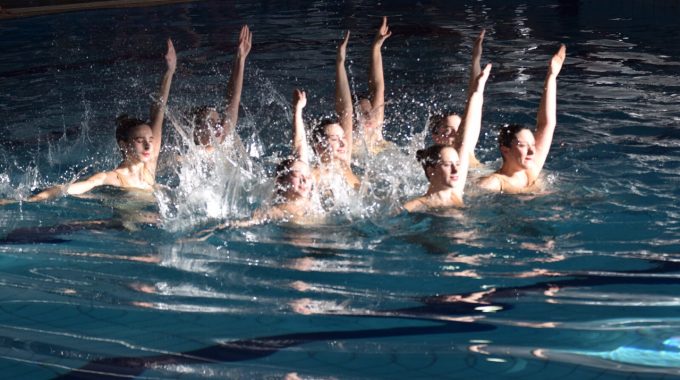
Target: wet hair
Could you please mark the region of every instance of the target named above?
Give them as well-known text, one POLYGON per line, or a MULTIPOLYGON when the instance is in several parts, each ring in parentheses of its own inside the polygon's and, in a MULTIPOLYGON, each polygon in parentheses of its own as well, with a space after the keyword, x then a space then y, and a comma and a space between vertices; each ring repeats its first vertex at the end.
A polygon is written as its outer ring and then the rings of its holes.
POLYGON ((436 129, 441 125, 447 115, 442 112, 438 112, 433 114, 429 117, 427 124, 427 129, 431 132, 429 133, 434 134, 436 129))
POLYGON ((202 126, 205 122, 207 117, 211 111, 216 111, 215 107, 205 105, 201 105, 193 108, 188 112, 188 119, 193 123, 194 127, 202 126))
POLYGON ((498 142, 500 146, 510 147, 514 138, 516 138, 516 134, 523 130, 531 130, 527 126, 520 124, 509 124, 511 125, 505 124, 507 125, 502 126, 499 133, 498 138, 498 142))
POLYGON ((193 108, 189 111, 187 115, 187 119, 191 121, 193 128, 193 137, 195 145, 200 145, 201 143, 199 139, 199 132, 206 128, 206 119, 211 111, 216 111, 215 107, 205 105, 201 105, 193 108))
POLYGON ((431 134, 435 133, 436 129, 445 123, 447 117, 457 115, 462 119, 462 117, 455 112, 449 110, 440 111, 436 112, 429 117, 427 124, 427 128, 431 134))
POLYGON ((421 164, 427 176, 427 169, 436 165, 440 162, 441 158, 441 151, 446 148, 450 148, 455 149, 451 145, 443 144, 436 144, 427 148, 416 151, 416 157, 417 161, 421 164))
POLYGON ((290 157, 285 159, 278 163, 275 169, 275 193, 276 197, 280 202, 283 198, 286 190, 281 183, 285 177, 291 173, 292 168, 295 163, 299 161, 298 158, 290 157))
POLYGON ((126 114, 120 114, 116 119, 116 129, 115 133, 116 141, 129 141, 132 134, 136 127, 142 125, 147 124, 147 121, 135 118, 131 118, 126 114))
POLYGON ((312 129, 311 134, 313 144, 325 144, 326 140, 326 127, 329 125, 339 123, 334 119, 327 118, 322 120, 312 129))

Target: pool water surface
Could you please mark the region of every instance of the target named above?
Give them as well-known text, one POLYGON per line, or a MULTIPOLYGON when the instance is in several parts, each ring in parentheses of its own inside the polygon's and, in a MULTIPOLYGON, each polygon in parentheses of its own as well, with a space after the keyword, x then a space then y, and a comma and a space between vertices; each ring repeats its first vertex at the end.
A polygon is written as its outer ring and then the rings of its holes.
POLYGON ((147 204, 114 189, 101 189, 86 197, 61 197, 51 202, 0 205, 0 372, 3 378, 282 378, 296 374, 302 379, 429 378, 615 379, 680 377, 680 127, 680 60, 679 5, 673 2, 619 1, 446 1, 258 2, 205 1, 132 8, 90 10, 0 21, 0 106, 3 111, 0 151, 0 198, 23 200, 40 189, 113 168, 121 161, 113 133, 117 114, 145 115, 163 69, 164 39, 172 38, 179 58, 170 98, 155 202, 147 204), (370 43, 384 14, 393 33, 383 46, 387 102, 385 136, 398 147, 355 164, 364 184, 357 195, 340 196, 329 222, 314 227, 275 223, 203 233, 223 221, 246 218, 270 196, 276 161, 290 153, 291 92, 295 87, 307 90, 306 120, 310 125, 333 111, 335 48, 344 30, 351 29, 347 65, 353 94, 366 93, 370 43), (485 92, 482 133, 475 153, 485 167, 471 173, 463 209, 440 214, 403 213, 399 205, 426 190, 426 180, 413 154, 430 139, 424 131, 429 114, 444 109, 463 111, 472 44, 481 29, 486 29, 482 62, 494 64, 485 92), (474 178, 497 169, 501 162, 496 142, 498 128, 505 123, 534 124, 547 64, 561 42, 567 46, 567 59, 558 79, 558 124, 545 170, 548 192, 538 195, 485 194, 474 187, 474 178), (253 30, 253 47, 247 61, 238 130, 242 145, 228 143, 216 163, 207 163, 186 148, 182 135, 185 111, 198 104, 222 105, 238 33, 244 23, 253 30))

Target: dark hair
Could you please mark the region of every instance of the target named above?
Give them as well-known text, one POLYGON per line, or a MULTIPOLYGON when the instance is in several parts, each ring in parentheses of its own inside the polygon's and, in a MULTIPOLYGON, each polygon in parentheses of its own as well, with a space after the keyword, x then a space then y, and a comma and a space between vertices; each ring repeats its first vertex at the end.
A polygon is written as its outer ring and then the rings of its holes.
POLYGON ((446 118, 456 115, 462 119, 462 117, 453 111, 447 110, 439 111, 432 114, 429 118, 427 124, 427 128, 431 134, 434 134, 435 130, 440 126, 445 123, 446 118))
POLYGON ((446 116, 443 112, 439 112, 432 114, 429 118, 427 124, 428 129, 432 135, 435 131, 443 121, 446 116))
POLYGON ((511 125, 505 124, 507 125, 502 126, 499 133, 498 138, 498 142, 500 146, 510 147, 514 138, 516 138, 516 134, 523 130, 531 130, 527 126, 519 124, 509 124, 511 125))
POLYGON ((194 127, 197 127, 203 125, 207 116, 209 115, 210 111, 216 110, 213 106, 202 105, 201 106, 197 106, 191 109, 188 113, 188 119, 192 122, 194 127))
POLYGON ((192 123, 193 129, 193 137, 195 145, 201 145, 199 137, 199 133, 206 128, 205 122, 210 112, 216 110, 214 107, 205 105, 193 107, 187 114, 187 119, 192 123))
POLYGON ((136 118, 132 118, 125 114, 120 114, 116 119, 116 125, 117 125, 115 133, 116 141, 129 141, 131 135, 135 128, 141 125, 147 124, 147 122, 136 118))
POLYGON ((436 144, 429 147, 416 151, 416 157, 417 161, 421 164, 427 176, 427 169, 436 165, 440 162, 441 156, 441 151, 446 148, 450 148, 455 149, 451 145, 443 144, 436 144))
POLYGON ((312 140, 314 144, 322 144, 326 142, 326 133, 325 128, 329 125, 338 123, 333 119, 328 118, 322 120, 312 129, 311 134, 312 140))
POLYGON ((290 173, 293 165, 300 160, 293 157, 289 157, 284 159, 278 163, 275 169, 275 193, 277 198, 282 198, 286 189, 281 185, 281 181, 290 173))

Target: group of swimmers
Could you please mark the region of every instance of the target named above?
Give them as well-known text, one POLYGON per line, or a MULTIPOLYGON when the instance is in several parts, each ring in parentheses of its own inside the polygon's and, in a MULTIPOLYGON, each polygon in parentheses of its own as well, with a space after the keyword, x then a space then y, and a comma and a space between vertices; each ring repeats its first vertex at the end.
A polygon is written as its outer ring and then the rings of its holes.
MULTIPOLYGON (((352 170, 352 157, 363 149, 365 154, 377 155, 392 144, 383 139, 385 92, 381 50, 383 44, 391 35, 385 16, 372 42, 369 78, 369 96, 358 101, 356 116, 345 65, 346 51, 350 36, 349 30, 337 47, 335 71, 335 111, 338 118, 324 120, 312 128, 309 140, 302 115, 307 101, 305 90, 295 89, 293 93, 293 132, 292 155, 277 164, 273 199, 246 221, 231 222, 232 227, 284 220, 296 223, 314 223, 323 213, 323 203, 333 197, 338 184, 357 191, 362 181, 352 170)), ((426 211, 463 205, 463 195, 470 167, 480 165, 473 153, 480 134, 484 91, 492 66, 481 67, 482 44, 485 34, 483 30, 474 43, 465 110, 461 116, 454 114, 435 115, 429 122, 434 145, 418 151, 416 157, 424 170, 429 186, 425 194, 405 203, 402 207, 409 212, 426 211)), ((151 193, 154 189, 165 112, 177 60, 172 42, 168 39, 165 59, 167 67, 161 81, 160 92, 153 105, 150 122, 123 116, 117 118, 116 138, 123 160, 114 170, 95 174, 87 179, 49 188, 28 198, 29 202, 49 200, 62 195, 77 195, 105 185, 151 193)), ((489 191, 511 193, 536 192, 540 187, 539 175, 549 152, 556 123, 556 80, 565 59, 566 47, 562 44, 550 61, 538 112, 536 133, 521 125, 502 126, 498 139, 503 164, 497 171, 476 181, 476 186, 489 191)), ((242 26, 227 89, 226 108, 220 113, 216 108, 204 106, 193 109, 188 118, 193 125, 193 139, 196 146, 210 154, 218 154, 214 147, 224 143, 226 136, 235 135, 246 59, 252 47, 252 34, 247 26, 242 26)))

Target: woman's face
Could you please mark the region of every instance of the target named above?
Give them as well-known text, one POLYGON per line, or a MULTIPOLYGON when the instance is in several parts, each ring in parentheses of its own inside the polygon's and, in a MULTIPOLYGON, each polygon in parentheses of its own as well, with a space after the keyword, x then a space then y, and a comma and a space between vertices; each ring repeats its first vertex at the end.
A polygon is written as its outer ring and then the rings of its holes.
POLYGON ((462 120, 459 115, 453 114, 445 117, 441 121, 434 130, 432 137, 435 144, 448 145, 454 145, 456 137, 457 132, 462 120))
POLYGON ((447 187, 453 187, 459 180, 459 176, 460 162, 458 154, 456 150, 450 147, 445 147, 440 152, 440 159, 438 163, 428 168, 428 179, 432 185, 447 187))
POLYGON ((529 169, 535 164, 534 157, 536 147, 535 144, 535 139, 533 133, 527 129, 523 129, 516 133, 514 138, 511 142, 510 147, 501 146, 501 150, 506 161, 523 169, 529 169))
POLYGON ((126 143, 126 149, 124 149, 127 158, 146 163, 151 160, 153 152, 153 135, 150 125, 142 124, 133 129, 126 143))
POLYGON ((218 113, 210 108, 203 119, 203 123, 195 126, 194 133, 195 140, 201 145, 210 145, 212 140, 220 138, 224 132, 218 113))
POLYGON ((302 198, 309 198, 311 191, 312 185, 310 170, 308 165, 301 161, 296 161, 290 168, 288 172, 279 180, 279 184, 283 189, 283 196, 288 200, 294 200, 302 198))
POLYGON ((344 161, 348 161, 347 152, 347 145, 345 139, 344 129, 337 123, 326 125, 325 130, 325 144, 321 144, 321 153, 322 159, 330 159, 344 161))

